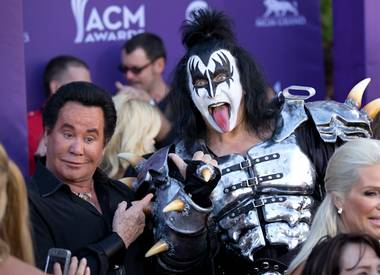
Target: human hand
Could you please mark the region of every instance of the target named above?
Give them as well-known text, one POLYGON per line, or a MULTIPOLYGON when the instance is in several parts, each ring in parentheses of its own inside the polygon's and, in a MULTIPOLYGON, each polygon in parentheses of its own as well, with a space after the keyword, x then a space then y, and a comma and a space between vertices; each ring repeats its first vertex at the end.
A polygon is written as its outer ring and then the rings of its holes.
POLYGON ((150 103, 152 99, 153 100, 151 96, 144 90, 135 88, 131 86, 125 85, 118 81, 116 81, 115 84, 117 91, 117 93, 127 93, 130 99, 137 99, 150 103))
MULTIPOLYGON (((75 256, 71 258, 70 266, 69 267, 68 274, 66 275, 89 275, 91 274, 90 269, 87 265, 87 261, 86 258, 82 258, 80 262, 78 267, 78 260, 75 256)), ((54 271, 54 275, 62 275, 62 271, 59 263, 55 263, 53 267, 54 271)))
MULTIPOLYGON (((180 157, 178 155, 174 153, 169 153, 169 158, 174 162, 183 178, 186 179, 186 173, 188 166, 188 164, 180 157)), ((205 154, 201 151, 198 151, 194 153, 192 160, 195 161, 200 161, 206 164, 212 165, 212 166, 217 168, 218 164, 216 160, 212 158, 210 154, 205 154)))
POLYGON ((114 216, 113 223, 113 231, 117 233, 122 239, 124 243, 126 248, 134 241, 136 240, 139 235, 143 232, 145 225, 145 213, 150 207, 150 202, 154 194, 147 194, 142 200, 133 202, 131 207, 127 209, 127 202, 124 201, 119 204, 114 216))
POLYGON ((185 180, 184 191, 189 194, 194 202, 203 207, 211 207, 211 202, 209 196, 217 184, 221 176, 221 174, 216 160, 212 158, 210 154, 205 154, 201 151, 196 151, 198 152, 194 153, 192 161, 187 161, 187 163, 183 160, 178 155, 174 154, 168 154, 177 167, 182 176, 185 180))

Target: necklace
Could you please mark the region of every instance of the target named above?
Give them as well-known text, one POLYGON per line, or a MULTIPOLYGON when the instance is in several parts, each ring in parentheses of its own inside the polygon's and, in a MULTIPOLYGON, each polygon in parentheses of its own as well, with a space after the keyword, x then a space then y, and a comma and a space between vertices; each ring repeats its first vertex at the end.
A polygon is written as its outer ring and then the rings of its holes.
POLYGON ((91 192, 72 192, 76 195, 82 199, 86 200, 87 201, 91 201, 92 197, 92 196, 91 192))
POLYGON ((80 198, 92 204, 93 204, 91 200, 92 200, 92 193, 90 192, 76 192, 72 191, 72 193, 73 193, 79 197, 80 198))

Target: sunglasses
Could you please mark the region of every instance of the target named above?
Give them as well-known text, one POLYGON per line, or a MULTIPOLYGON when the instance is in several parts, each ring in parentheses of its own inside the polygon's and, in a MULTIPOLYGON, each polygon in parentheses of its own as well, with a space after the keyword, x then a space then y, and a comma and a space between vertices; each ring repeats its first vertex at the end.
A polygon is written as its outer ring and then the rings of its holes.
POLYGON ((137 66, 130 67, 130 68, 122 64, 120 64, 118 65, 118 69, 121 73, 125 74, 129 71, 136 75, 140 74, 142 71, 154 62, 154 61, 155 60, 151 61, 145 65, 141 67, 135 67, 137 66))

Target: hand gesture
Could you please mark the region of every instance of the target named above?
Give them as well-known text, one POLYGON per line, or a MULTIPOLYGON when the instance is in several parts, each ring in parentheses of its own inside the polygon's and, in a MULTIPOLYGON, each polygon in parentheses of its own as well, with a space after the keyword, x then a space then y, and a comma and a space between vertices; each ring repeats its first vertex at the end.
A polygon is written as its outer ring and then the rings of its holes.
POLYGON ((150 207, 150 202, 154 194, 147 194, 142 200, 138 201, 134 201, 131 206, 127 210, 127 202, 124 201, 119 204, 114 216, 113 223, 113 231, 117 233, 122 239, 124 243, 126 248, 134 241, 136 240, 139 235, 143 232, 145 225, 145 212, 149 211, 150 207))
POLYGON ((205 154, 201 151, 196 151, 198 152, 194 153, 192 161, 185 162, 182 158, 175 154, 169 154, 169 156, 173 162, 174 162, 182 176, 185 180, 184 188, 185 192, 189 194, 194 202, 203 207, 211 207, 211 201, 209 197, 211 193, 217 184, 220 178, 221 174, 216 160, 212 158, 210 154, 205 154))

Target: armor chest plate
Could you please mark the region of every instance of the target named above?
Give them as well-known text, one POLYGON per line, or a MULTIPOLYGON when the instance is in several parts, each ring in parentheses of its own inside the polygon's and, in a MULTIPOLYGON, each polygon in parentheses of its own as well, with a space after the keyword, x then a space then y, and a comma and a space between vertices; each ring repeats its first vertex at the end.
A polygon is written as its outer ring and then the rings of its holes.
POLYGON ((299 195, 303 194, 307 195, 313 193, 315 181, 315 170, 313 165, 309 159, 301 150, 296 141, 295 135, 293 134, 287 138, 280 142, 266 141, 255 146, 250 149, 245 157, 234 154, 218 159, 219 167, 222 171, 222 177, 217 186, 212 193, 212 200, 214 204, 214 214, 218 214, 221 210, 238 199, 248 196, 256 196, 262 194, 268 194, 272 195, 277 194, 299 195))
POLYGON ((311 195, 314 189, 316 174, 314 166, 309 159, 301 150, 296 141, 295 134, 291 135, 279 142, 269 140, 252 147, 245 156, 234 154, 218 159, 222 175, 221 179, 211 195, 213 206, 212 216, 216 219, 219 225, 222 239, 226 241, 226 245, 240 254, 253 261, 255 251, 268 245, 284 245, 290 250, 305 240, 311 221, 314 201, 311 195))

